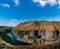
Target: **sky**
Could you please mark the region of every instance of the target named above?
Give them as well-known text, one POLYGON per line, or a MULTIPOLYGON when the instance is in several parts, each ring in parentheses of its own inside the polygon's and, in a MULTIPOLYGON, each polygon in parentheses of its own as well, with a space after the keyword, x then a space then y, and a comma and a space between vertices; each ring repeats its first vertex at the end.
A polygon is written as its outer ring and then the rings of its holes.
POLYGON ((0 26, 15 26, 20 23, 23 22, 35 20, 41 20, 54 21, 60 21, 60 0, 0 0, 0 26))

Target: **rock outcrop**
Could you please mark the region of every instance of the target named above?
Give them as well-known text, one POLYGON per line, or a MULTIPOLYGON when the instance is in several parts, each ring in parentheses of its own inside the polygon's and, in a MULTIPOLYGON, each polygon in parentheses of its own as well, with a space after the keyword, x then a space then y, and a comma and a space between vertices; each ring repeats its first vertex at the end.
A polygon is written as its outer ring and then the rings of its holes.
POLYGON ((29 21, 31 22, 27 22, 19 24, 12 29, 12 32, 13 34, 16 38, 16 40, 30 43, 36 44, 40 44, 45 42, 46 41, 52 41, 57 39, 57 33, 56 28, 52 23, 45 21, 29 21))

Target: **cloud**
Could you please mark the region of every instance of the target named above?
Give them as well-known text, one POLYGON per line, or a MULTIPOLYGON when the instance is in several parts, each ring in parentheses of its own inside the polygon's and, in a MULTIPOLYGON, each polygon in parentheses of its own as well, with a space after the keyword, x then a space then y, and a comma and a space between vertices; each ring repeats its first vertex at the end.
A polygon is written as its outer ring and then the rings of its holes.
POLYGON ((39 3, 41 6, 45 6, 46 5, 46 1, 44 1, 40 0, 39 3))
POLYGON ((0 6, 4 7, 8 7, 9 9, 10 5, 5 3, 0 3, 0 6))
POLYGON ((58 0, 58 8, 60 8, 60 0, 58 0))
POLYGON ((18 20, 16 19, 12 19, 5 25, 10 26, 14 26, 18 24, 18 20))
POLYGON ((15 6, 16 6, 20 5, 20 1, 18 0, 13 0, 15 4, 15 6))
POLYGON ((50 4, 52 6, 57 4, 57 1, 55 0, 47 0, 47 4, 50 4))
POLYGON ((18 19, 20 20, 13 18, 9 20, 8 20, 4 18, 0 18, 0 26, 15 26, 19 24, 20 23, 22 23, 28 21, 27 19, 18 19), (2 20, 3 20, 3 21, 2 22, 2 20))
POLYGON ((19 6, 20 4, 20 0, 11 0, 11 2, 15 3, 11 5, 8 1, 9 4, 8 4, 4 2, 1 3, 0 1, 0 6, 4 7, 8 7, 8 8, 12 6, 12 5, 15 6, 19 6))
POLYGON ((38 3, 39 5, 44 7, 45 6, 48 4, 48 5, 52 6, 56 5, 60 6, 60 0, 33 0, 34 3, 38 3))
POLYGON ((9 20, 7 24, 6 22, 6 26, 15 26, 19 24, 20 23, 22 23, 28 20, 24 19, 20 19, 20 20, 15 19, 11 19, 10 22, 9 20))

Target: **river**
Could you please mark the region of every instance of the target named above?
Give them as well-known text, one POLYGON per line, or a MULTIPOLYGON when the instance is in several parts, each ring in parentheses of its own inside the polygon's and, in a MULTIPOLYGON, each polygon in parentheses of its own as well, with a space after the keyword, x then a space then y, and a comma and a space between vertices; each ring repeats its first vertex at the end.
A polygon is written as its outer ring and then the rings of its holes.
POLYGON ((25 42, 19 41, 17 41, 13 34, 10 32, 9 31, 6 35, 11 38, 12 44, 17 45, 32 45, 30 44, 25 42))

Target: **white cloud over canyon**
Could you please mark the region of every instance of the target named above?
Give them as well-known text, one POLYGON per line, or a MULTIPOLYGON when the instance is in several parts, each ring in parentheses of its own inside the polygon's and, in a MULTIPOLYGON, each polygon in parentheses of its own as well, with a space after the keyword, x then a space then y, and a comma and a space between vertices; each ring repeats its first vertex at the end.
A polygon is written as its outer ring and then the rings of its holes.
POLYGON ((18 19, 20 20, 16 19, 9 19, 11 20, 7 22, 6 25, 7 26, 15 26, 19 24, 20 23, 26 22, 28 20, 24 19, 18 19))
POLYGON ((18 20, 16 19, 12 19, 5 25, 10 26, 14 26, 18 24, 18 20))

